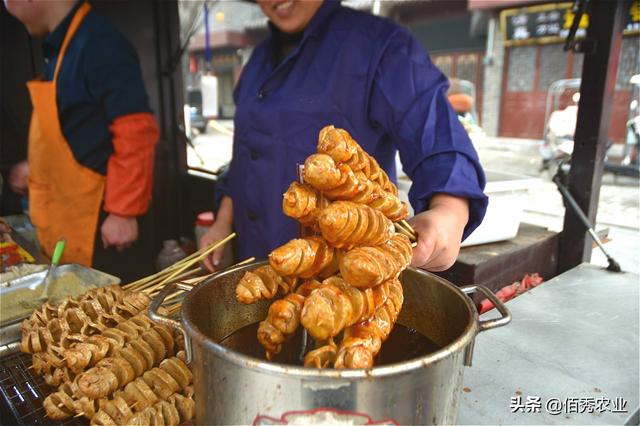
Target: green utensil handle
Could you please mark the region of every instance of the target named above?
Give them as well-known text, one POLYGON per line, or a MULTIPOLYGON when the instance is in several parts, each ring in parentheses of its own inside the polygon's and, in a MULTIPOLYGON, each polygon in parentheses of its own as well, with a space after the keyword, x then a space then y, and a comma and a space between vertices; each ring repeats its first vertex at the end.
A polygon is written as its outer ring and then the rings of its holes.
POLYGON ((65 239, 60 239, 56 244, 52 258, 51 263, 55 265, 58 265, 62 256, 65 247, 66 241, 65 239))

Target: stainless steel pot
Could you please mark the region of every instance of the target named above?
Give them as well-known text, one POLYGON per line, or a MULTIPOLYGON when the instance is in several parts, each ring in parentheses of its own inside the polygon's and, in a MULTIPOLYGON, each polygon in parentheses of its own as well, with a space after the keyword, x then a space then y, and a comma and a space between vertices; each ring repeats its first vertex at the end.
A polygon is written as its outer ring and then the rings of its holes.
POLYGON ((402 276, 405 300, 398 322, 427 336, 442 348, 437 351, 409 361, 361 370, 312 369, 272 363, 236 352, 217 343, 241 328, 265 319, 270 301, 246 306, 235 301, 235 285, 244 273, 264 264, 254 263, 220 273, 188 293, 183 303, 181 323, 159 315, 157 310, 164 299, 176 286, 170 284, 152 303, 149 310, 151 318, 182 331, 194 374, 197 424, 284 424, 295 421, 310 424, 314 422, 351 419, 362 423, 386 421, 391 424, 455 424, 464 368, 471 365, 474 340, 478 333, 507 324, 512 319, 507 309, 489 290, 482 286, 456 287, 444 279, 420 270, 407 269, 402 276), (479 321, 476 309, 468 295, 477 291, 483 293, 493 302, 501 314, 501 318, 479 321))

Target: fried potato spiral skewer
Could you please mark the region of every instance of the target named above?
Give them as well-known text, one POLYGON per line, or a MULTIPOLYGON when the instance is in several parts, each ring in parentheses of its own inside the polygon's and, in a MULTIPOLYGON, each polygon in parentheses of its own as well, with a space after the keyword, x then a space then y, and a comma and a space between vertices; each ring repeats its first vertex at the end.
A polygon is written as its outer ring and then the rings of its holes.
POLYGON ((319 281, 313 280, 303 282, 297 289, 295 293, 288 294, 282 299, 276 301, 269 307, 267 318, 261 322, 258 328, 257 335, 258 341, 265 348, 267 360, 271 360, 274 355, 280 352, 283 342, 295 333, 300 323, 300 314, 302 310, 305 299, 310 293, 321 285, 319 281))
POLYGON ((44 303, 39 309, 35 310, 28 319, 23 322, 23 324, 45 326, 48 322, 54 318, 58 318, 62 317, 67 309, 76 308, 80 307, 82 302, 90 300, 98 300, 102 306, 113 306, 124 301, 125 291, 118 285, 109 285, 109 286, 94 288, 77 297, 67 297, 58 304, 55 305, 48 301, 44 303))
POLYGON ((305 159, 304 172, 304 181, 316 189, 320 191, 331 200, 342 200, 355 201, 367 204, 373 201, 374 197, 371 187, 364 181, 359 180, 355 173, 345 164, 337 164, 329 155, 323 154, 314 154, 305 159))
POLYGON ((277 273, 283 276, 298 277, 307 279, 316 276, 326 277, 331 275, 337 271, 337 259, 336 250, 330 246, 321 237, 314 236, 298 239, 294 239, 274 250, 269 255, 269 263, 277 273))
POLYGON ((131 406, 135 406, 134 412, 143 410, 162 400, 168 400, 176 392, 187 389, 192 382, 193 376, 191 372, 184 362, 177 357, 173 357, 163 360, 158 367, 152 369, 125 386, 125 388, 114 393, 114 398, 121 397, 131 406))
POLYGON ((107 396, 119 388, 124 386, 160 362, 167 354, 169 348, 165 344, 161 334, 154 330, 163 326, 157 325, 144 332, 136 339, 131 340, 126 346, 118 351, 114 356, 105 358, 100 361, 93 367, 77 377, 79 393, 91 399, 95 399, 107 396))
POLYGON ((397 188, 390 180, 387 174, 380 167, 376 160, 362 149, 346 130, 329 125, 323 128, 319 134, 317 149, 318 153, 322 153, 330 155, 337 163, 346 163, 355 172, 362 171, 368 179, 379 184, 384 190, 394 195, 397 195, 397 188))
MULTIPOLYGON (((46 351, 36 352, 32 357, 32 366, 34 373, 42 375, 49 386, 56 387, 65 381, 74 380, 75 376, 107 356, 110 356, 132 339, 138 337, 141 333, 155 325, 143 311, 127 320, 122 319, 115 327, 106 329, 99 335, 85 336, 81 334, 69 334, 64 337, 60 346, 49 344, 46 351)), ((155 330, 160 333, 166 345, 173 351, 173 340, 170 331, 162 327, 156 327, 155 330)), ((52 324, 58 322, 59 318, 53 318, 52 324)))
POLYGON ((74 397, 76 389, 75 385, 71 382, 67 382, 62 385, 58 391, 51 394, 44 399, 43 405, 48 417, 54 420, 62 420, 71 417, 76 411, 77 406, 74 397))
POLYGON ((395 195, 382 189, 377 183, 369 183, 373 186, 372 191, 374 194, 373 200, 367 204, 371 207, 384 213, 390 220, 395 221, 403 220, 408 217, 409 213, 407 204, 403 202, 395 195))
MULTIPOLYGON (((115 392, 111 401, 103 397, 97 398, 91 398, 83 394, 79 384, 73 382, 63 384, 58 391, 49 395, 43 403, 48 416, 54 419, 65 419, 76 413, 81 413, 88 418, 92 418, 98 411, 106 408, 111 414, 116 413, 113 406, 109 404, 122 399, 130 407, 135 406, 134 412, 143 410, 162 400, 167 400, 176 392, 186 389, 193 379, 193 375, 183 361, 176 357, 171 357, 161 362, 159 366, 146 371, 142 376, 137 378, 126 385, 123 390, 115 392)), ((102 375, 99 380, 105 380, 106 376, 102 375)), ((118 375, 124 374, 120 371, 118 375)))
POLYGON ((136 413, 132 412, 125 400, 119 397, 106 404, 103 409, 97 412, 91 420, 90 426, 127 425, 141 425, 162 424, 166 426, 176 426, 189 421, 194 417, 195 411, 195 403, 192 397, 187 397, 175 392, 165 401, 160 401, 136 413))
POLYGON ((265 348, 266 357, 270 361, 274 355, 280 352, 284 341, 296 331, 299 325, 300 315, 304 301, 304 297, 295 293, 290 293, 283 298, 272 303, 269 309, 267 318, 259 324, 257 335, 258 342, 265 348))
POLYGON ((293 182, 283 196, 282 209, 284 214, 297 220, 304 226, 316 229, 318 216, 324 207, 328 205, 329 201, 308 185, 301 184, 297 182, 293 182))
POLYGON ((377 308, 386 302, 389 290, 389 283, 384 283, 375 287, 362 290, 348 285, 341 277, 331 277, 323 281, 322 285, 311 293, 304 302, 301 314, 301 323, 317 341, 325 341, 336 336, 346 327, 369 318, 375 314, 377 308))
POLYGON ((333 367, 337 353, 337 345, 332 341, 325 344, 321 344, 315 349, 307 353, 304 358, 304 366, 312 368, 329 368, 333 367))
POLYGON ((319 214, 318 222, 323 238, 333 246, 347 250, 359 245, 379 245, 389 240, 394 232, 393 223, 379 211, 365 205, 347 201, 334 201, 319 214))
POLYGON ((392 221, 404 219, 408 216, 408 207, 395 195, 384 190, 378 183, 370 181, 362 171, 354 173, 347 164, 338 164, 327 154, 314 154, 305 159, 304 176, 305 182, 322 192, 328 199, 335 200, 351 201, 367 205, 380 211, 392 221))
POLYGON ((412 249, 410 239, 402 234, 396 233, 391 239, 384 244, 378 246, 366 247, 358 247, 348 252, 341 257, 340 262, 340 271, 342 276, 347 283, 355 287, 362 288, 373 287, 380 284, 385 281, 395 278, 410 264, 412 256, 412 249))
POLYGON ((281 277, 270 265, 266 265, 245 273, 236 286, 236 299, 240 302, 246 304, 251 304, 266 299, 272 299, 279 293, 287 294, 295 287, 297 280, 291 277, 281 277))
POLYGON ((37 320, 24 320, 21 326, 22 331, 21 348, 22 352, 31 354, 46 351, 49 346, 60 346, 66 349, 74 342, 83 341, 92 335, 97 334, 108 328, 118 324, 146 309, 150 302, 150 298, 145 293, 137 292, 131 292, 119 300, 112 292, 97 292, 94 300, 88 297, 73 304, 67 303, 66 306, 73 306, 56 313, 56 316, 46 317, 52 312, 43 306, 42 310, 47 313, 41 317, 36 315, 37 320), (40 325, 41 320, 46 322, 40 325))
POLYGON ((94 365, 99 361, 109 355, 113 354, 119 349, 123 348, 126 342, 139 336, 145 331, 154 327, 155 331, 161 334, 164 343, 171 346, 168 350, 173 351, 173 341, 171 337, 171 333, 163 327, 156 327, 156 324, 152 322, 145 312, 142 312, 133 317, 116 325, 116 327, 105 331, 103 335, 92 336, 85 342, 79 343, 65 351, 65 356, 67 367, 75 373, 80 373, 88 366, 94 365))
POLYGON ((372 368, 375 355, 380 351, 382 343, 390 334, 397 319, 404 300, 402 286, 399 280, 395 279, 389 283, 389 296, 386 302, 376 310, 375 315, 368 320, 348 327, 345 331, 343 339, 339 344, 334 365, 337 368, 372 368))

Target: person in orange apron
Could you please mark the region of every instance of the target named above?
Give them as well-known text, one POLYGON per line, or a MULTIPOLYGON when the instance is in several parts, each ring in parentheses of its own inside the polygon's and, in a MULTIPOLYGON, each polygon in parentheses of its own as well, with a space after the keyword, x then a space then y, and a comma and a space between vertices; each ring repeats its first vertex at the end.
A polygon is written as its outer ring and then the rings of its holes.
POLYGON ((7 10, 23 22, 32 35, 49 35, 45 41, 45 74, 49 68, 50 80, 33 80, 27 84, 33 107, 28 146, 28 181, 29 209, 42 250, 50 256, 57 241, 63 237, 67 241, 62 262, 86 265, 117 275, 125 282, 151 271, 151 262, 141 262, 141 256, 151 259, 151 250, 137 242, 140 230, 138 221, 148 210, 151 194, 154 148, 159 136, 157 124, 149 109, 138 63, 131 47, 110 23, 92 12, 89 2, 28 2, 17 0, 6 0, 7 10), (137 97, 129 94, 143 92, 137 97))

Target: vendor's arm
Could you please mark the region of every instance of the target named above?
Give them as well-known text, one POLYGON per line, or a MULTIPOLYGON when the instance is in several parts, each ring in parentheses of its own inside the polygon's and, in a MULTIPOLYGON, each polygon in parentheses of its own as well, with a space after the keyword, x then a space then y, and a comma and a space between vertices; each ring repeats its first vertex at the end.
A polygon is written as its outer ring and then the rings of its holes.
MULTIPOLYGON (((220 205, 215 222, 201 238, 199 242, 199 248, 204 248, 228 236, 231 232, 233 220, 233 203, 231 198, 225 195, 220 202, 220 205)), ((211 271, 215 271, 219 265, 224 253, 224 245, 215 250, 211 255, 204 259, 203 263, 206 268, 211 271)))
POLYGON ((448 80, 431 62, 429 58, 411 35, 405 29, 398 29, 389 39, 387 46, 380 58, 372 81, 369 109, 372 123, 384 129, 399 150, 405 173, 413 180, 409 196, 416 215, 411 221, 419 234, 418 246, 414 250, 413 264, 432 270, 447 269, 456 259, 461 241, 465 238, 480 224, 486 210, 488 200, 484 193, 485 177, 473 145, 446 98, 448 80))
POLYGON ((87 83, 91 94, 103 104, 106 115, 111 124, 109 128, 112 136, 113 152, 109 158, 107 169, 104 202, 104 210, 109 213, 101 228, 102 239, 105 247, 114 246, 119 249, 127 248, 138 238, 138 229, 136 217, 147 213, 150 204, 152 189, 155 146, 159 138, 159 131, 155 118, 151 114, 137 56, 132 46, 122 37, 106 37, 97 41, 85 59, 92 69, 88 72, 87 83))

